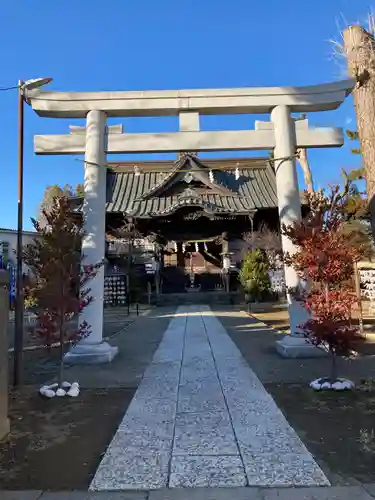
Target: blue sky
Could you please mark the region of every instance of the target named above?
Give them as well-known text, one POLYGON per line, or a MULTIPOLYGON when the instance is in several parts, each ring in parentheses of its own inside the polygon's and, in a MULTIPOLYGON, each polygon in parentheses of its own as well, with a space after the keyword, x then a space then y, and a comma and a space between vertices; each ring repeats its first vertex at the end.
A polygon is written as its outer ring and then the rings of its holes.
MULTIPOLYGON (((13 0, 2 3, 0 23, 1 34, 0 55, 1 65, 0 88, 16 84, 18 80, 51 75, 54 79, 50 89, 69 91, 134 90, 255 86, 302 85, 328 82, 346 77, 345 61, 333 54, 332 39, 340 40, 340 31, 348 23, 365 22, 371 6, 369 2, 361 0, 317 0, 310 2, 291 0, 214 0, 66 0, 62 2, 13 0)), ((75 184, 83 181, 83 164, 70 157, 36 157, 33 152, 33 134, 66 133, 71 121, 39 118, 27 107, 25 114, 25 194, 24 229, 31 229, 30 216, 35 215, 46 186, 52 184, 75 184)), ((2 142, 2 188, 0 227, 16 228, 17 215, 17 96, 14 92, 0 92, 0 127, 2 142)), ((360 159, 351 156, 348 144, 341 149, 317 150, 311 152, 310 159, 316 184, 322 185, 340 180, 340 168, 355 167, 360 159)), ((312 125, 328 125, 355 128, 353 105, 350 97, 338 111, 309 114, 312 125)), ((110 124, 122 122, 128 132, 177 131, 177 119, 172 118, 110 120, 110 124)), ((208 129, 238 129, 253 128, 254 116, 204 117, 202 127, 208 129)))

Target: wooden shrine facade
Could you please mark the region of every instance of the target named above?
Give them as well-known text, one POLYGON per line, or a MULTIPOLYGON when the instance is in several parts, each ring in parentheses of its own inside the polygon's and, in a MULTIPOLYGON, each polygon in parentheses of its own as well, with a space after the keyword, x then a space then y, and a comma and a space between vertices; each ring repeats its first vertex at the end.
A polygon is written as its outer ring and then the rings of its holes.
MULTIPOLYGON (((157 237, 159 254, 155 256, 159 264, 162 293, 207 290, 236 287, 236 279, 225 280, 222 275, 235 277, 243 257, 246 244, 243 239, 243 234, 252 232, 264 224, 273 229, 278 228, 278 215, 275 174, 271 164, 267 158, 204 160, 193 154, 184 154, 176 161, 165 161, 111 164, 107 174, 107 194, 106 217, 107 233, 114 232, 124 224, 124 220, 132 221, 141 235, 145 237, 152 234, 157 237)), ((107 254, 108 259, 114 261, 113 255, 107 254)))

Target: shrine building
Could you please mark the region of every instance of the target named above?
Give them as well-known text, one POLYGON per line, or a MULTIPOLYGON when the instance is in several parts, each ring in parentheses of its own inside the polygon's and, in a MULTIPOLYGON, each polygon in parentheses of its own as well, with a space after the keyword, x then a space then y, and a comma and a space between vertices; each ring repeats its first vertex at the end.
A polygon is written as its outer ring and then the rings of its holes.
MULTIPOLYGON (((177 161, 149 161, 136 164, 132 162, 111 164, 107 174, 106 232, 108 236, 127 221, 133 221, 141 235, 156 235, 160 244, 153 248, 161 267, 162 283, 160 293, 181 293, 194 289, 198 291, 217 291, 225 288, 221 274, 228 270, 233 277, 229 286, 234 291, 238 284, 236 273, 249 246, 243 239, 244 234, 248 235, 265 225, 272 230, 278 230, 279 225, 275 173, 271 163, 267 157, 240 159, 200 159, 194 154, 181 154, 177 161)), ((121 267, 120 252, 114 251, 115 245, 111 244, 107 250, 106 257, 119 271, 121 267)), ((145 238, 145 255, 150 248, 145 238)), ((111 274, 111 265, 106 272, 111 274)))

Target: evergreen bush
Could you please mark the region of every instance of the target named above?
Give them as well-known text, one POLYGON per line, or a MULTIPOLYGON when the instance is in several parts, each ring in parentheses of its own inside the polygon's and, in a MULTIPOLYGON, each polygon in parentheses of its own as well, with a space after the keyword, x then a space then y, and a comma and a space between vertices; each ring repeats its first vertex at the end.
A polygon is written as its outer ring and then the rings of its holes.
POLYGON ((264 253, 259 249, 255 249, 255 250, 248 252, 243 262, 239 275, 239 279, 247 297, 248 301, 259 302, 264 300, 271 295, 271 283, 269 275, 269 267, 267 259, 264 253))

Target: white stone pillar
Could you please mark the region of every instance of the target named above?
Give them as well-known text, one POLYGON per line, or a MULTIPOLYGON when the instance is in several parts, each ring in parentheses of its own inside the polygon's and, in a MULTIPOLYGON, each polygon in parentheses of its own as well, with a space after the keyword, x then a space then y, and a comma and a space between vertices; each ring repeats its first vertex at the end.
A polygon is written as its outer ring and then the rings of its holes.
MULTIPOLYGON (((287 158, 275 162, 276 181, 280 224, 288 225, 301 220, 301 206, 295 158, 291 157, 296 153, 296 142, 295 123, 291 116, 289 108, 283 104, 272 109, 271 120, 273 124, 275 137, 275 143, 274 158, 287 158)), ((320 355, 321 351, 307 342, 301 335, 298 325, 304 323, 309 317, 304 307, 293 298, 291 294, 287 293, 288 308, 291 334, 275 344, 279 353, 286 357, 300 357, 320 355)), ((301 287, 301 281, 292 267, 284 266, 286 288, 301 287)), ((282 235, 282 251, 292 253, 296 250, 292 242, 282 235)))
MULTIPOLYGON (((105 225, 106 185, 106 114, 102 111, 94 110, 87 113, 86 128, 86 147, 84 169, 84 202, 83 206, 84 228, 84 237, 82 243, 82 252, 85 257, 84 264, 96 264, 103 261, 105 256, 105 225)), ((110 346, 107 342, 103 342, 103 314, 104 292, 104 266, 102 266, 96 276, 89 283, 94 301, 80 314, 79 323, 87 321, 91 328, 91 334, 74 348, 66 355, 66 361, 70 363, 89 364, 109 362, 118 353, 118 348, 110 346)))

